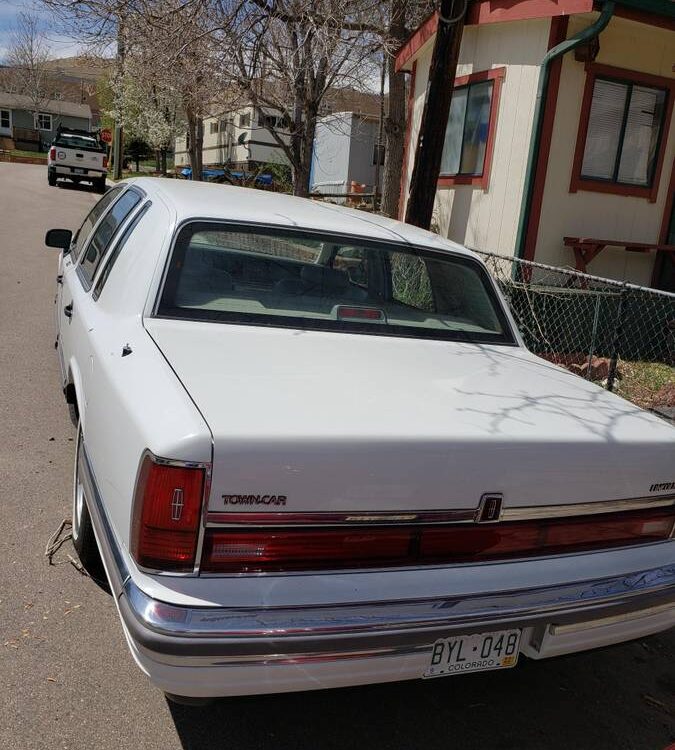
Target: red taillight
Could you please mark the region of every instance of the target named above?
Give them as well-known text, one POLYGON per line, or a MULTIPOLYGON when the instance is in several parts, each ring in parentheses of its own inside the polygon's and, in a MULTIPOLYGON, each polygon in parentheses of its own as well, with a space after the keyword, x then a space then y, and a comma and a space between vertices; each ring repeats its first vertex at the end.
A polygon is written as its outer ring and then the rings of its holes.
POLYGON ((375 530, 349 528, 337 530, 290 530, 245 532, 235 531, 211 531, 206 535, 202 571, 255 571, 354 567, 405 563, 409 555, 412 536, 411 530, 391 528, 384 530, 375 530))
POLYGON ((108 167, 108 158, 109 157, 105 156, 103 158, 103 168, 107 169, 108 167))
POLYGON ((513 558, 604 548, 663 540, 671 535, 675 518, 671 508, 574 518, 486 524, 464 524, 429 526, 381 526, 370 528, 350 526, 337 529, 207 529, 201 568, 204 572, 257 572, 308 569, 348 568, 451 563, 513 558))
POLYGON ((191 571, 194 566, 202 503, 204 480, 204 469, 167 465, 155 462, 150 456, 145 456, 139 474, 134 505, 132 528, 132 553, 139 566, 153 569, 177 571, 191 571))
POLYGON ((463 561, 474 559, 492 559, 504 557, 541 555, 654 541, 667 538, 673 527, 674 518, 672 510, 668 511, 629 512, 603 516, 567 519, 557 519, 478 526, 462 529, 458 527, 430 529, 425 530, 421 536, 420 553, 424 559, 445 560, 451 558, 463 561))
POLYGON ((53 145, 50 149, 49 154, 49 159, 52 160, 56 160, 56 149, 53 145))

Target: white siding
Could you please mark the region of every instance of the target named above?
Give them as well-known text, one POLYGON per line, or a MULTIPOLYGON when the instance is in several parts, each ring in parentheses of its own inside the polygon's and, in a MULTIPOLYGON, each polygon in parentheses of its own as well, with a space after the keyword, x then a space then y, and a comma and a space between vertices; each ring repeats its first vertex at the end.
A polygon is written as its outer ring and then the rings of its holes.
MULTIPOLYGON (((288 164, 288 160, 281 148, 277 147, 276 142, 270 132, 265 128, 259 126, 254 108, 249 106, 217 116, 205 118, 203 122, 203 165, 221 165, 227 162, 242 162, 251 161, 288 164), (240 116, 250 114, 250 126, 240 127, 240 116), (211 123, 219 122, 218 132, 211 133, 211 123), (246 141, 243 145, 237 142, 242 133, 246 135, 246 141), (228 121, 225 126, 221 127, 221 121, 228 121)), ((187 165, 190 161, 186 149, 186 137, 180 137, 175 140, 176 153, 175 162, 177 166, 187 165)))
MULTIPOLYGON (((507 67, 502 87, 490 181, 487 190, 471 185, 441 188, 437 191, 435 207, 435 222, 441 234, 474 248, 509 254, 514 252, 520 206, 534 111, 540 64, 547 50, 551 19, 469 26, 464 30, 457 73, 457 77, 498 67, 507 67)), ((432 43, 427 43, 418 56, 411 138, 409 147, 406 195, 412 172, 412 167, 432 51, 432 43)))
MULTIPOLYGON (((643 198, 583 191, 570 194, 569 189, 586 74, 583 63, 576 62, 573 55, 567 55, 564 60, 547 174, 535 257, 536 261, 558 265, 574 266, 573 251, 562 244, 563 236, 583 236, 621 241, 658 242, 675 152, 675 126, 671 121, 657 199, 654 204, 643 198)), ((600 37, 600 52, 595 62, 672 78, 675 59, 675 32, 619 18, 614 18, 600 37)), ((646 285, 650 285, 655 253, 647 255, 632 253, 616 248, 606 248, 589 266, 589 273, 646 285)), ((568 37, 586 26, 598 15, 570 18, 568 37)))

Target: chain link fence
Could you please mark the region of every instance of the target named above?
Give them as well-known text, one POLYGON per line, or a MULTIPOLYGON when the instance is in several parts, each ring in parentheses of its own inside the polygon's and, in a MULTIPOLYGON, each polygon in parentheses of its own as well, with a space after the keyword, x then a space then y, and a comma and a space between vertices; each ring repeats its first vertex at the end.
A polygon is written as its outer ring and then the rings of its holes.
POLYGON ((529 349, 544 358, 620 394, 640 406, 661 411, 675 408, 675 295, 574 271, 480 251, 476 251, 483 259, 500 286, 529 349))

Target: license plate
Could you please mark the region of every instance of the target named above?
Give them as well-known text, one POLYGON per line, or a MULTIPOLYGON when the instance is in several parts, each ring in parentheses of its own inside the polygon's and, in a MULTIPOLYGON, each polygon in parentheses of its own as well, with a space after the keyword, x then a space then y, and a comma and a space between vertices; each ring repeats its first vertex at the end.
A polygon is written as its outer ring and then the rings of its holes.
POLYGON ((82 168, 73 168, 73 172, 76 174, 84 174, 85 172, 86 171, 82 168))
POLYGON ((434 644, 429 664, 423 675, 424 678, 429 678, 514 667, 518 660, 521 629, 515 629, 464 636, 456 636, 437 640, 434 644))

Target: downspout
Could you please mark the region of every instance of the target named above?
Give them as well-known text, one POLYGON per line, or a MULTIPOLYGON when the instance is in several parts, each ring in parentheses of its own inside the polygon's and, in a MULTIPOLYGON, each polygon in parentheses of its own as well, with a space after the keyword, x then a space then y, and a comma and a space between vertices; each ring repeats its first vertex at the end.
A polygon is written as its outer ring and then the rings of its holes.
POLYGON ((565 40, 548 51, 541 64, 535 109, 533 131, 529 151, 516 242, 515 257, 520 258, 524 256, 525 243, 527 236, 527 230, 530 218, 534 187, 536 169, 540 151, 542 130, 552 62, 563 55, 600 34, 607 26, 614 12, 615 6, 614 0, 607 0, 604 4, 601 14, 595 22, 569 39, 565 40))

